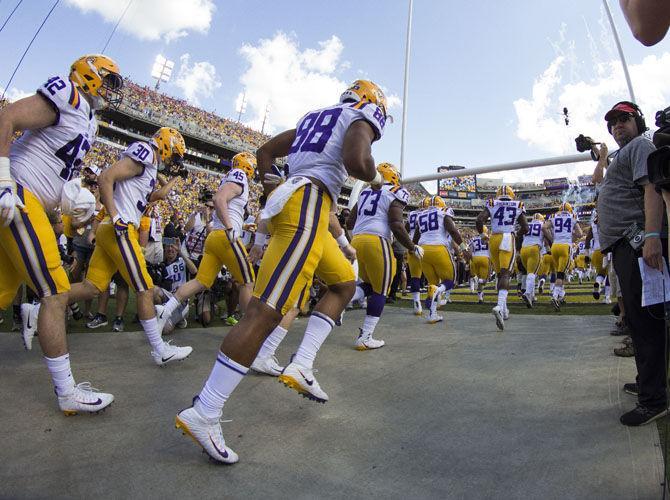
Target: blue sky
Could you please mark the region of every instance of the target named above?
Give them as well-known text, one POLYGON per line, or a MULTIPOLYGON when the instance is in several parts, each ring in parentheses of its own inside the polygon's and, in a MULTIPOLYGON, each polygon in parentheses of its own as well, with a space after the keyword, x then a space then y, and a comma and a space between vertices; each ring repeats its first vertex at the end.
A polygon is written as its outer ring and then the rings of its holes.
MULTIPOLYGON (((415 0, 414 11, 405 176, 427 174, 444 164, 476 166, 576 153, 573 140, 580 132, 610 143, 602 117, 612 103, 628 97, 618 58, 600 0, 475 1, 466 2, 415 0), (566 127, 560 114, 565 105, 570 110, 571 124, 566 127)), ((150 71, 154 56, 160 52, 176 62, 174 79, 161 87, 168 94, 186 98, 226 117, 237 119, 236 104, 246 89, 247 108, 242 120, 259 129, 267 104, 271 131, 278 132, 291 126, 304 111, 335 102, 344 85, 361 76, 372 79, 384 87, 391 100, 395 123, 388 126, 385 138, 373 147, 376 161, 399 162, 407 1, 288 1, 134 0, 106 52, 118 61, 124 73, 140 84, 151 84, 150 71)), ((79 54, 99 52, 128 1, 62 0, 40 34, 8 90, 10 97, 33 91, 50 74, 64 72, 79 54)), ((670 104, 670 85, 666 91, 662 82, 670 81, 670 42, 666 41, 647 49, 632 38, 616 0, 610 0, 639 101, 651 126, 655 111, 670 104)), ((0 86, 4 87, 25 46, 53 2, 49 0, 25 0, 0 35, 4 63, 0 69, 0 86)), ((590 173, 592 163, 490 175, 513 181, 590 173)), ((4 20, 17 1, 0 0, 0 23, 4 20)))

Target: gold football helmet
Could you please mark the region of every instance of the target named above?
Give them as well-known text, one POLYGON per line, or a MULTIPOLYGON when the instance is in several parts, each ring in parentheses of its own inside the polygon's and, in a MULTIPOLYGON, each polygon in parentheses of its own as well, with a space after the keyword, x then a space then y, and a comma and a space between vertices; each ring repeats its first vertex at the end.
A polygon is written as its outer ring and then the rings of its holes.
POLYGON ((424 208, 429 208, 431 205, 431 201, 432 197, 431 196, 428 196, 424 197, 421 203, 421 207, 424 208))
POLYGON ((381 174, 383 178, 385 183, 389 183, 399 187, 400 183, 400 175, 398 171, 395 166, 390 163, 385 162, 381 163, 377 166, 377 171, 381 174))
POLYGON ((533 220, 538 221, 544 221, 545 219, 544 215, 538 212, 533 215, 533 220))
POLYGON ((511 200, 515 199, 515 194, 513 190, 510 186, 503 184, 497 189, 496 194, 496 198, 502 200, 511 200))
POLYGON ((374 103, 379 107, 385 116, 387 115, 387 100, 381 88, 371 81, 367 80, 357 80, 352 83, 353 84, 340 95, 340 102, 354 101, 355 102, 364 101, 374 103))
POLYGON ((231 168, 235 169, 239 169, 243 170, 246 174, 249 180, 253 179, 255 175, 257 164, 257 160, 255 155, 249 152, 240 152, 233 157, 231 163, 231 168))
POLYGON ((93 54, 81 57, 74 62, 71 66, 69 78, 81 91, 93 98, 95 109, 104 108, 106 103, 109 107, 118 108, 122 100, 121 90, 123 86, 123 80, 118 66, 112 59, 104 55, 98 54, 93 54))
POLYGON ((573 214, 573 208, 570 203, 567 202, 563 202, 559 207, 559 212, 568 212, 571 214, 573 214))
POLYGON ((157 147, 158 155, 161 160, 158 167, 159 171, 164 171, 166 166, 168 175, 177 175, 179 171, 183 168, 183 160, 185 152, 185 142, 180 132, 173 128, 169 127, 161 127, 156 131, 152 137, 153 144, 157 147))
POLYGON ((430 207, 446 208, 446 204, 442 197, 438 196, 431 197, 430 207))

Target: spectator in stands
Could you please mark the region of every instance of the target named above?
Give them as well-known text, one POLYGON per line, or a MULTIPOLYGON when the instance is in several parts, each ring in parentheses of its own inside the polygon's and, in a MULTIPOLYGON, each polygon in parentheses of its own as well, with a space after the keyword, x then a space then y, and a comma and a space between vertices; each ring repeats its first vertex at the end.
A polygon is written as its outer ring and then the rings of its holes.
POLYGON ((614 266, 619 280, 626 312, 626 319, 630 327, 638 373, 637 384, 626 384, 625 389, 638 394, 638 404, 636 408, 622 415, 620 419, 621 423, 628 426, 644 425, 667 414, 665 340, 664 309, 662 304, 642 308, 642 284, 638 260, 641 255, 646 264, 655 269, 661 269, 667 252, 667 230, 663 230, 663 199, 649 182, 647 172, 647 157, 655 149, 653 143, 642 134, 647 129, 640 109, 631 102, 619 102, 605 116, 607 127, 620 148, 610 165, 600 187, 598 206, 600 241, 602 252, 612 254, 614 266), (639 234, 644 234, 644 245, 637 249, 636 240, 625 236, 631 226, 635 226, 639 234))

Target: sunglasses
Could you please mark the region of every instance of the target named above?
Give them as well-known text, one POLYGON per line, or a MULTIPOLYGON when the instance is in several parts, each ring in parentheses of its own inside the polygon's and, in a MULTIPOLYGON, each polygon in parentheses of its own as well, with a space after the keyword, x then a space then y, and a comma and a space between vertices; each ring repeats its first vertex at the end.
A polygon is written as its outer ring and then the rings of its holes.
POLYGON ((625 123, 630 120, 634 116, 630 113, 625 113, 616 116, 607 121, 608 128, 612 128, 613 127, 618 123, 625 123))

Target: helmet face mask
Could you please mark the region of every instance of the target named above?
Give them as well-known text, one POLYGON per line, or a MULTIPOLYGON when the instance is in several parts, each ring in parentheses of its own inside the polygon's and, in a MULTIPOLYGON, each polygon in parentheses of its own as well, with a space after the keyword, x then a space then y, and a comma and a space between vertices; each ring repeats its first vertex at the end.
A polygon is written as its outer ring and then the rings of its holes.
POLYGON ((70 72, 70 79, 89 99, 94 109, 101 109, 107 106, 117 109, 122 101, 123 80, 117 65, 112 59, 103 55, 94 54, 81 57, 72 64, 70 72))

